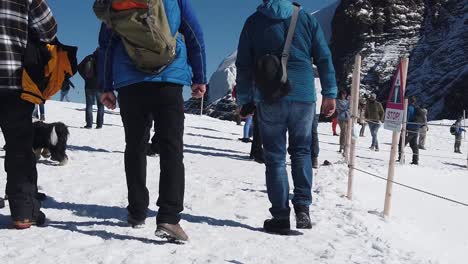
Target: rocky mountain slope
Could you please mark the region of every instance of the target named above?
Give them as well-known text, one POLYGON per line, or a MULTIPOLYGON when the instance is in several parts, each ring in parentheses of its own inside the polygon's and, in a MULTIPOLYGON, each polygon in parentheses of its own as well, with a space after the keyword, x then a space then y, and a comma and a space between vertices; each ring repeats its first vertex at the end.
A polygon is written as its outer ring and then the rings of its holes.
POLYGON ((391 85, 392 78, 401 57, 410 56, 410 64, 408 80, 408 94, 417 95, 421 104, 429 107, 429 118, 444 118, 451 117, 468 105, 467 94, 468 72, 467 68, 468 56, 465 52, 468 46, 467 10, 468 6, 468 0, 342 0, 337 9, 332 23, 333 31, 331 44, 340 89, 350 87, 352 67, 355 55, 359 53, 363 56, 362 75, 362 87, 366 93, 376 92, 381 100, 385 100, 391 85), (459 100, 456 105, 449 103, 446 99, 456 95, 465 100, 459 100))

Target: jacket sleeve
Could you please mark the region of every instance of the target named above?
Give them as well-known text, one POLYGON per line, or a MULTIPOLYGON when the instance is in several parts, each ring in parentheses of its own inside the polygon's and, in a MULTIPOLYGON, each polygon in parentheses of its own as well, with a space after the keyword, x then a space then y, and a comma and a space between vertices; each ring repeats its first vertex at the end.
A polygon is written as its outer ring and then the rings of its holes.
POLYGON ((114 50, 116 42, 119 40, 118 36, 109 28, 102 22, 99 37, 98 60, 98 85, 106 92, 114 90, 113 81, 113 66, 114 50))
POLYGON ((328 98, 337 98, 337 85, 336 80, 335 71, 332 60, 332 55, 328 45, 327 41, 321 28, 318 22, 312 15, 308 14, 310 20, 311 26, 311 34, 312 38, 311 53, 312 54, 314 63, 317 67, 322 87, 322 93, 323 97, 328 98))
POLYGON ((238 105, 244 105, 253 102, 254 98, 253 94, 254 82, 253 76, 254 62, 254 53, 252 48, 251 41, 248 29, 249 22, 247 20, 241 33, 241 34, 238 46, 238 52, 236 62, 237 73, 236 80, 236 89, 237 101, 238 105))
POLYGON ((52 42, 55 38, 57 33, 57 24, 52 14, 52 13, 45 0, 33 0, 30 6, 29 13, 29 27, 37 36, 41 41, 48 43, 52 42))
POLYGON ((206 60, 205 45, 204 41, 203 32, 195 13, 194 9, 188 0, 179 0, 179 4, 181 11, 181 24, 179 30, 185 38, 185 42, 187 47, 188 59, 189 64, 192 68, 193 74, 192 82, 198 84, 207 84, 206 69, 206 60))

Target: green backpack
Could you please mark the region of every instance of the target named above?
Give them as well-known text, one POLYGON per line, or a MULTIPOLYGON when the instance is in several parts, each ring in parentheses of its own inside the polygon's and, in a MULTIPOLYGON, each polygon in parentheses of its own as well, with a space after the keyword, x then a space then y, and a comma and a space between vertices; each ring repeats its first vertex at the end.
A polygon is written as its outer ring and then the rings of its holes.
POLYGON ((176 46, 177 32, 174 37, 171 32, 164 7, 163 0, 96 0, 93 7, 96 16, 115 32, 119 35, 129 56, 138 69, 144 72, 151 73, 158 73, 162 71, 175 59, 176 53, 176 46))

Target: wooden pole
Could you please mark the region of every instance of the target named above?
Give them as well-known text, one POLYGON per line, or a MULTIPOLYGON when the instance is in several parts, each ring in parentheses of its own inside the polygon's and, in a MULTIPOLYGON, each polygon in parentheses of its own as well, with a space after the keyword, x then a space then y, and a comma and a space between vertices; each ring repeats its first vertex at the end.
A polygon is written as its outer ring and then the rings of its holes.
POLYGON ((204 96, 202 96, 201 101, 200 112, 200 116, 204 115, 203 114, 204 100, 204 96))
POLYGON ((349 161, 348 165, 349 169, 348 174, 348 183, 347 198, 352 200, 353 194, 353 184, 356 155, 355 151, 357 138, 352 136, 353 129, 357 122, 358 113, 358 109, 360 84, 361 60, 361 56, 357 55, 355 59, 355 63, 353 73, 352 87, 351 96, 351 112, 352 116, 350 119, 348 131, 352 131, 348 135, 351 142, 349 150, 349 161))
MULTIPOLYGON (((386 189, 384 209, 384 217, 388 217, 390 212, 393 184, 395 172, 395 160, 397 152, 398 146, 398 142, 400 137, 399 132, 395 131, 394 130, 392 140, 392 145, 389 164, 387 184, 386 189)), ((408 58, 403 58, 402 61, 403 74, 402 75, 402 82, 403 94, 405 94, 406 88, 406 83, 407 75, 409 60, 408 58)), ((406 125, 405 120, 402 125, 406 132, 406 125)), ((402 134, 402 139, 404 139, 406 135, 402 134)), ((404 113, 405 117, 407 111, 405 108, 404 113)), ((402 145, 402 149, 404 149, 404 145, 402 145)), ((407 101, 405 99, 405 104, 407 101)))

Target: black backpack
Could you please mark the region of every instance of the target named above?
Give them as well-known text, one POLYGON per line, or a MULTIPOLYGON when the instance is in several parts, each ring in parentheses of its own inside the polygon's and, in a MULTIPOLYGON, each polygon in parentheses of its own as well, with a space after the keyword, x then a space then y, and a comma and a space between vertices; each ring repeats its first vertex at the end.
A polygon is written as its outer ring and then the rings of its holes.
POLYGON ((450 133, 453 135, 455 135, 457 130, 456 125, 456 123, 454 123, 450 128, 450 133))
POLYGON ((289 94, 291 90, 291 86, 287 74, 287 65, 293 38, 297 23, 300 8, 300 4, 294 3, 294 11, 288 31, 282 54, 279 56, 275 54, 267 54, 258 59, 255 66, 254 75, 256 86, 259 90, 264 100, 269 103, 273 103, 278 101, 289 94))

